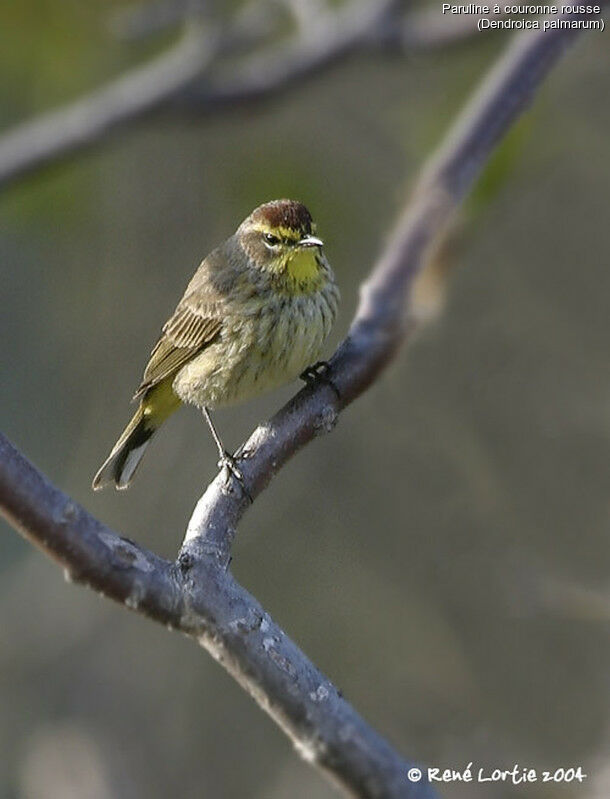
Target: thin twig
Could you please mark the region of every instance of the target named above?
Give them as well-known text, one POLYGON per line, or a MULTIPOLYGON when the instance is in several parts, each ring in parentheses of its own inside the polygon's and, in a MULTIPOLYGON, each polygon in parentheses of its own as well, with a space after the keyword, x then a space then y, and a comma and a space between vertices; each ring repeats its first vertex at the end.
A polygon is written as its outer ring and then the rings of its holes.
POLYGON ((300 26, 296 36, 270 49, 254 55, 225 78, 219 77, 208 85, 191 86, 184 94, 184 101, 191 110, 206 113, 225 106, 233 108, 239 104, 255 102, 276 95, 334 65, 361 49, 367 51, 374 31, 385 29, 396 17, 404 0, 353 0, 335 11, 327 11, 313 24, 300 26))
POLYGON ((252 6, 248 3, 235 18, 230 29, 205 28, 201 22, 192 21, 185 32, 169 50, 81 98, 56 110, 42 114, 0 135, 0 188, 40 168, 93 146, 120 128, 140 120, 147 115, 164 107, 185 91, 192 82, 206 74, 219 57, 245 49, 264 39, 271 30, 269 18, 262 7, 259 16, 254 14, 252 6))
MULTIPOLYGON (((48 482, 7 440, 0 436, 0 508, 15 528, 64 567, 69 578, 87 585, 141 613, 195 637, 222 664, 289 736, 301 754, 354 796, 375 799, 430 797, 434 794, 426 783, 410 783, 406 777, 409 766, 354 710, 228 571, 229 552, 237 524, 248 504, 239 491, 227 493, 220 475, 210 486, 196 507, 179 559, 173 565, 112 532, 48 482)), ((360 304, 349 334, 332 358, 330 376, 342 399, 323 383, 303 390, 274 417, 255 431, 245 446, 240 463, 250 494, 255 498, 290 457, 316 435, 332 428, 340 411, 372 383, 418 320, 407 303, 414 278, 420 273, 456 209, 497 143, 527 106, 539 84, 579 31, 557 30, 519 36, 490 73, 423 172, 412 199, 404 211, 367 283, 363 286, 360 304)))
POLYGON ((0 187, 43 166, 88 147, 119 127, 141 118, 161 105, 199 75, 212 60, 215 53, 215 40, 213 36, 189 31, 172 49, 145 66, 134 69, 102 88, 67 106, 41 115, 33 120, 17 126, 0 137, 0 187))
POLYGON ((17 125, 0 135, 0 189, 39 169, 75 155, 104 141, 116 131, 174 103, 176 109, 201 114, 214 112, 221 108, 264 100, 333 66, 358 50, 377 53, 384 50, 402 53, 432 48, 465 40, 475 33, 472 25, 450 20, 445 26, 417 11, 401 20, 398 15, 400 0, 353 0, 335 11, 329 11, 313 25, 302 27, 287 41, 250 56, 228 76, 212 78, 211 73, 227 55, 264 42, 274 32, 277 19, 265 4, 247 4, 225 31, 205 31, 193 23, 186 35, 166 52, 77 100, 17 125))

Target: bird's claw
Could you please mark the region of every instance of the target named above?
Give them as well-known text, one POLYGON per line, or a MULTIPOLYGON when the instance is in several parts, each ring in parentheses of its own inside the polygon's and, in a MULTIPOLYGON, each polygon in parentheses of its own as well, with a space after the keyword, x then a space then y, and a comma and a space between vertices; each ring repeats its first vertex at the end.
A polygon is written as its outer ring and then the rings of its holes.
POLYGON ((330 369, 330 364, 326 361, 319 361, 307 367, 300 375, 300 379, 307 383, 311 383, 318 379, 326 377, 330 369))
POLYGON ((252 504, 253 500, 245 485, 243 474, 237 464, 235 457, 225 450, 222 454, 217 465, 220 470, 226 469, 227 475, 227 485, 229 484, 231 475, 235 478, 240 485, 244 493, 252 504))
POLYGON ((300 378, 309 386, 315 385, 315 383, 320 382, 327 384, 334 392, 339 400, 341 397, 340 392, 332 380, 329 375, 331 369, 330 364, 326 361, 319 361, 308 367, 300 374, 300 378))
POLYGON ((237 464, 235 457, 225 450, 221 455, 217 464, 218 468, 221 469, 226 468, 228 472, 234 475, 238 481, 243 482, 243 475, 237 464))

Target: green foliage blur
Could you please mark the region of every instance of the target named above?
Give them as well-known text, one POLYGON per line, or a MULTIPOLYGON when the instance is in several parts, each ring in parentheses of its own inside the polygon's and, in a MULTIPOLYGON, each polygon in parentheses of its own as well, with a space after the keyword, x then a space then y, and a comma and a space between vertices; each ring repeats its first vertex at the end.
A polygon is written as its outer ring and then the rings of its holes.
MULTIPOLYGON (((444 313, 424 330, 372 389, 345 413, 333 434, 316 441, 289 464, 246 517, 235 543, 233 568, 237 577, 368 719, 410 758, 441 767, 582 766, 590 776, 585 786, 445 786, 445 797, 590 797, 610 794, 607 760, 610 712, 608 445, 610 441, 609 194, 610 60, 608 34, 584 34, 557 69, 490 168, 463 216, 459 244, 444 253, 450 268, 444 313)), ((130 415, 129 401, 157 333, 202 257, 262 201, 286 195, 310 206, 342 287, 342 311, 328 351, 345 335, 363 281, 421 165, 506 39, 482 35, 462 47, 407 58, 359 57, 268 103, 205 117, 167 111, 113 136, 104 145, 29 176, 0 195, 2 425, 5 432, 50 478, 112 528, 168 557, 174 557, 195 502, 215 472, 216 450, 196 410, 182 409, 157 437, 129 493, 91 493, 90 479, 130 415)), ((3 524, 0 550, 0 795, 8 799, 218 797, 230 799, 325 799, 336 794, 295 755, 284 737, 206 653, 187 640, 65 582, 60 571, 3 524)), ((130 45, 111 36, 109 22, 119 1, 19 0, 0 11, 0 130, 77 97, 169 46, 171 34, 130 45)), ((290 387, 248 405, 218 413, 217 422, 232 447, 295 391, 290 387)))

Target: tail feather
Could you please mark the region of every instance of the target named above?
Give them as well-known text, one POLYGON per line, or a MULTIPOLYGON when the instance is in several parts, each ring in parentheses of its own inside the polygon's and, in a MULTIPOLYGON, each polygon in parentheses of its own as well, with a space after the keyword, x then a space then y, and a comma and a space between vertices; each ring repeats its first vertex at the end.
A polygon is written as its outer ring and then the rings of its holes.
POLYGON ((181 402, 172 389, 173 376, 170 377, 148 390, 141 400, 138 409, 113 448, 110 454, 93 479, 92 486, 94 490, 98 490, 113 482, 117 489, 127 489, 152 436, 165 420, 180 406, 181 402))
POLYGON ((113 448, 110 454, 93 479, 92 486, 94 490, 100 490, 105 486, 113 483, 117 489, 122 490, 128 487, 152 436, 157 428, 150 416, 144 412, 142 403, 130 422, 113 448))

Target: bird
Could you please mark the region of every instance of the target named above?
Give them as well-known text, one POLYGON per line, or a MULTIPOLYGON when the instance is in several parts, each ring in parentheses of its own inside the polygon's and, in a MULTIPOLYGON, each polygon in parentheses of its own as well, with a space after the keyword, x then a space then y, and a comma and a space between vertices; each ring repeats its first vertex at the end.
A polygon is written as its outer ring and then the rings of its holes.
POLYGON ((118 490, 127 489, 155 432, 184 403, 201 409, 218 450, 220 468, 224 467, 241 482, 243 478, 234 458, 225 448, 210 415, 216 408, 238 404, 301 377, 307 380, 321 374, 319 358, 336 317, 340 297, 334 274, 324 253, 322 240, 316 234, 316 227, 309 211, 300 201, 281 199, 260 204, 239 226, 236 231, 201 262, 153 348, 133 400, 138 402, 137 410, 95 476, 91 485, 95 491, 112 484, 118 490))

